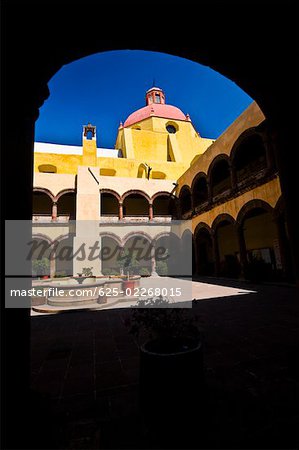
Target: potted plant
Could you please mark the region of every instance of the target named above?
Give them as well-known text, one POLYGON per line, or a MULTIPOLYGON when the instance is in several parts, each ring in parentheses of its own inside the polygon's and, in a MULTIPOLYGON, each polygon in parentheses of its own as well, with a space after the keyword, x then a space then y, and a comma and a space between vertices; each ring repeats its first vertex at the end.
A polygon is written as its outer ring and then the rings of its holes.
POLYGON ((129 289, 133 290, 136 284, 136 279, 137 279, 136 275, 140 266, 139 260, 138 262, 136 252, 129 252, 128 249, 123 250, 118 259, 117 263, 120 270, 120 273, 124 274, 123 286, 123 290, 129 289))
POLYGON ((200 401, 203 384, 203 359, 202 334, 198 326, 197 319, 192 308, 180 308, 177 303, 172 303, 166 298, 160 297, 139 300, 136 305, 129 311, 129 315, 125 322, 139 347, 140 351, 140 401, 144 419, 155 428, 161 424, 165 424, 165 418, 170 421, 185 420, 192 420, 189 413, 199 406, 195 403, 200 401))
POLYGON ((90 284, 90 283, 94 284, 96 281, 96 276, 92 274, 94 273, 92 271, 93 267, 86 267, 82 268, 82 277, 83 279, 82 284, 90 284))
POLYGON ((50 262, 49 259, 45 258, 41 258, 43 259, 36 259, 32 260, 32 269, 36 276, 40 276, 45 279, 48 279, 49 277, 50 262))
POLYGON ((82 273, 84 277, 93 277, 93 273, 92 271, 93 267, 86 267, 82 269, 82 273))

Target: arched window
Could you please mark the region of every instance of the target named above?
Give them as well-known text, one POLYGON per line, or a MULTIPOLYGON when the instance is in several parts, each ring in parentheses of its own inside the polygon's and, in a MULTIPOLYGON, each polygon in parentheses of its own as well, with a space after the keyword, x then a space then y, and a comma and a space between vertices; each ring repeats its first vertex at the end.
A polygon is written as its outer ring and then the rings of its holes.
POLYGON ((69 216, 70 219, 73 220, 76 218, 76 194, 73 192, 67 192, 59 197, 57 205, 57 212, 58 216, 69 216))
POLYGON ((159 195, 154 199, 153 204, 153 212, 154 216, 175 216, 175 206, 174 199, 169 195, 159 195))
POLYGON ((147 199, 141 194, 136 193, 132 193, 125 198, 123 202, 123 212, 124 216, 148 216, 149 212, 149 203, 147 199))
POLYGON ((38 192, 33 192, 33 206, 32 211, 33 209, 33 215, 40 216, 51 216, 52 212, 52 200, 49 195, 43 192, 39 192, 37 191, 38 192))
POLYGON ((87 130, 86 135, 86 139, 88 140, 92 140, 93 136, 93 131, 91 130, 87 130))
POLYGON ((192 209, 192 204, 191 191, 189 187, 187 186, 183 186, 180 192, 180 197, 179 195, 180 201, 180 205, 182 214, 185 214, 191 211, 192 209))
POLYGON ((197 273, 200 275, 207 275, 209 276, 214 274, 214 269, 213 248, 212 239, 209 231, 205 228, 202 228, 195 233, 195 246, 197 266, 197 273))
POLYGON ((101 196, 101 215, 104 216, 118 216, 119 212, 119 204, 118 200, 115 195, 114 195, 110 193, 102 193, 101 196))
POLYGON ((221 159, 215 163, 211 170, 210 177, 210 181, 212 193, 213 197, 217 195, 221 194, 231 188, 231 181, 229 164, 227 159, 221 159))
POLYGON ((266 151, 261 136, 254 134, 244 139, 236 149, 232 158, 234 167, 236 174, 237 182, 241 182, 250 177, 254 175, 265 168, 267 164, 266 159, 266 151))
POLYGON ((208 201, 208 188, 206 176, 202 175, 195 179, 193 186, 192 194, 193 196, 193 203, 194 207, 199 206, 208 201))

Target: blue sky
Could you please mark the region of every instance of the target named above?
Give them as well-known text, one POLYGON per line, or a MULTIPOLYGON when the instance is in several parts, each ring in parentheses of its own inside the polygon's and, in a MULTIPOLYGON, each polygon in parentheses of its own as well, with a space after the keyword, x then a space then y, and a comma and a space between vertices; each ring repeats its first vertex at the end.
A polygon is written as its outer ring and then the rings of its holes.
POLYGON ((195 127, 202 137, 216 139, 247 107, 253 100, 233 82, 211 69, 186 59, 160 53, 130 50, 124 50, 100 53, 83 58, 63 67, 49 82, 50 96, 40 109, 40 116, 36 122, 35 141, 75 145, 82 145, 82 125, 90 122, 97 127, 97 147, 114 148, 119 123, 127 118, 129 114, 145 105, 145 91, 154 84, 164 90, 166 97, 166 103, 179 107, 185 114, 189 113, 195 127))

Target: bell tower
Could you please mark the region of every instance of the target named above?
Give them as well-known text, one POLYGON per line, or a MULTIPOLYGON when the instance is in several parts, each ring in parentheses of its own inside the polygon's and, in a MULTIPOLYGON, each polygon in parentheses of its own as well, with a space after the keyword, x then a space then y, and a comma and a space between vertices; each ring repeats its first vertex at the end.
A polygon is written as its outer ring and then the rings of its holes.
POLYGON ((94 166, 96 166, 97 158, 97 154, 96 131, 96 126, 95 126, 90 123, 87 123, 89 124, 83 126, 83 133, 82 137, 83 145, 83 165, 94 166))

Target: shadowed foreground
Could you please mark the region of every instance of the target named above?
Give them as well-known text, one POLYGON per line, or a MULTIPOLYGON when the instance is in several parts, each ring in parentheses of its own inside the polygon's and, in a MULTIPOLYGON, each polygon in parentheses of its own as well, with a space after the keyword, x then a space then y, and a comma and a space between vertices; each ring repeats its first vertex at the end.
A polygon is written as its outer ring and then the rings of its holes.
POLYGON ((107 448, 276 448, 291 449, 298 448, 298 403, 299 304, 294 287, 256 286, 212 280, 202 280, 210 283, 256 290, 256 293, 196 301, 193 310, 199 317, 199 326, 203 329, 205 381, 203 387, 198 387, 199 400, 190 399, 190 409, 193 413, 188 416, 188 411, 180 411, 175 421, 166 421, 157 428, 151 428, 140 413, 139 392, 139 351, 124 323, 129 309, 102 311, 69 312, 61 315, 32 316, 32 396, 31 403, 32 425, 32 448, 80 448, 84 449, 107 448))

